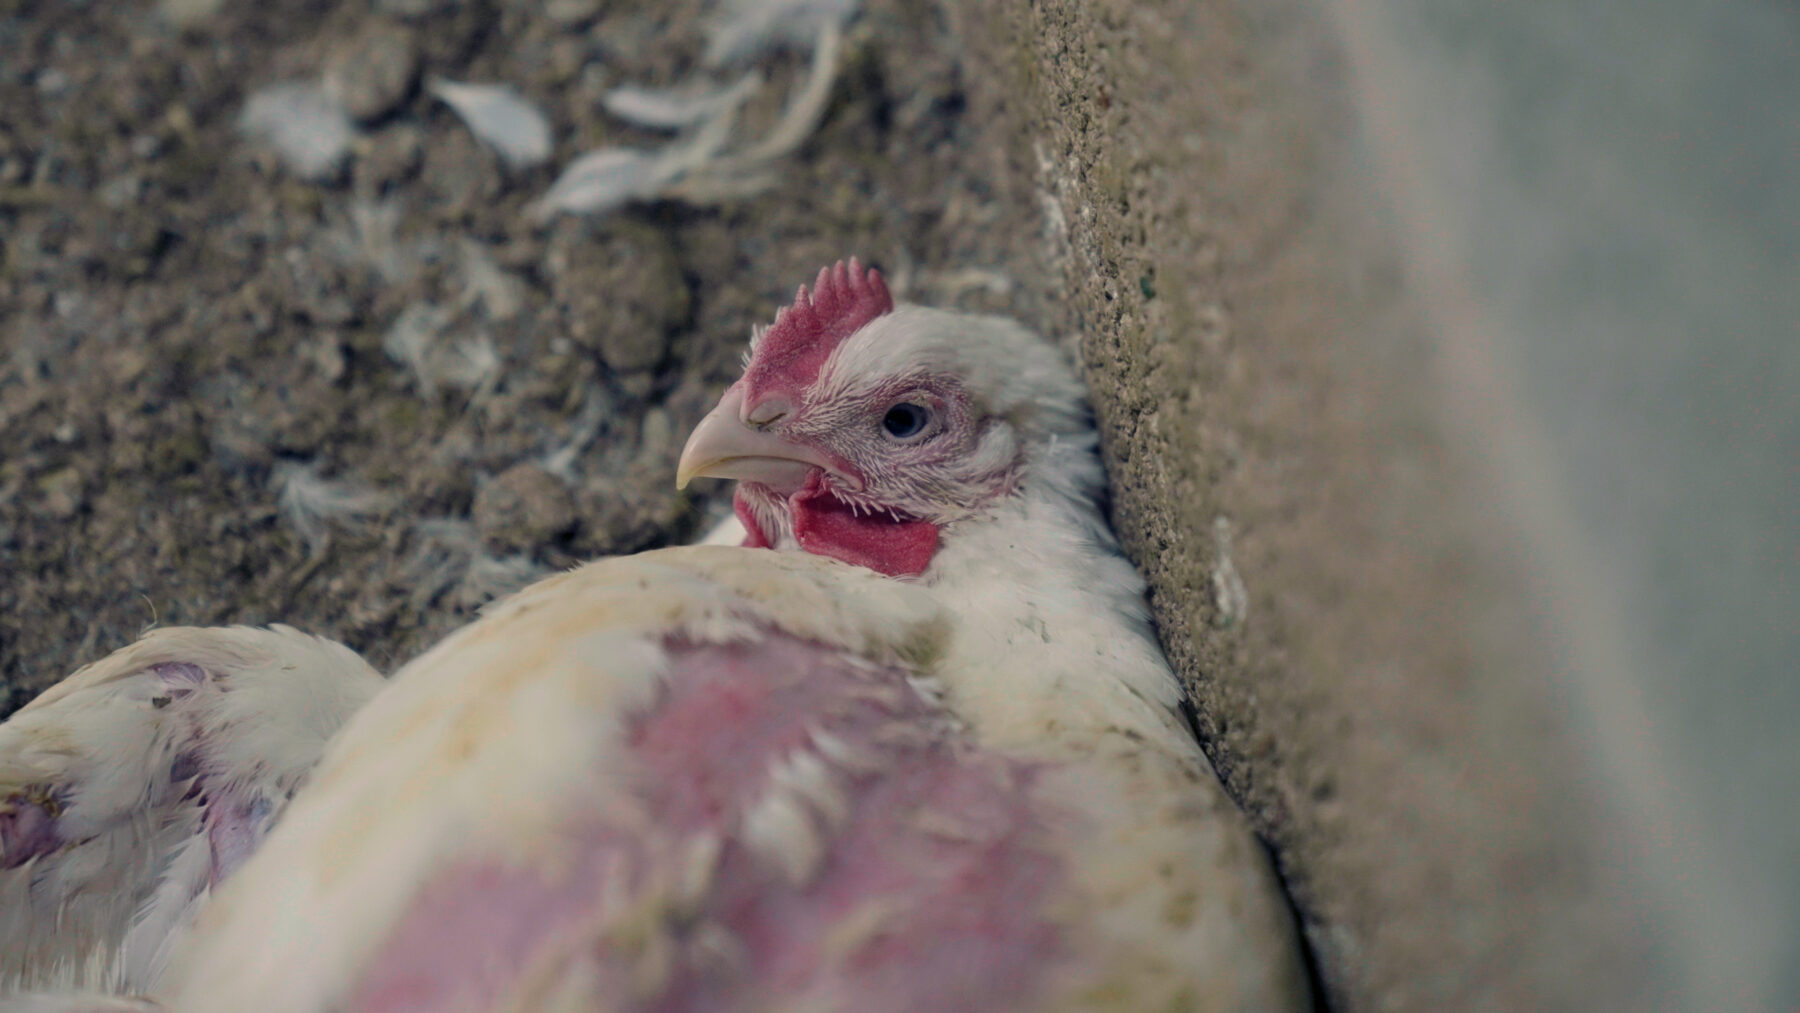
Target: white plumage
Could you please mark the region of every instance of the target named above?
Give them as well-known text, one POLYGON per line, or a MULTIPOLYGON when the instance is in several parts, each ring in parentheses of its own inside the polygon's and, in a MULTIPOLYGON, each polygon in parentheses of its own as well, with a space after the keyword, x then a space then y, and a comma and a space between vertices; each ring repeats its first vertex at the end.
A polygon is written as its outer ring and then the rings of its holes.
POLYGON ((148 988, 167 957, 166 946, 219 879, 246 858, 346 718, 373 697, 383 680, 343 646, 279 626, 269 629, 162 629, 66 678, 0 725, 0 995, 29 988, 69 988, 127 992, 148 988))

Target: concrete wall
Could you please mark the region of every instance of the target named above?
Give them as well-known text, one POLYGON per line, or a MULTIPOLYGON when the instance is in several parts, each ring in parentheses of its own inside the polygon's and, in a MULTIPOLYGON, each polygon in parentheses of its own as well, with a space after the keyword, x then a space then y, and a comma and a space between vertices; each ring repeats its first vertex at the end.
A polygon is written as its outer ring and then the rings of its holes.
POLYGON ((1344 5, 1138 2, 970 5, 963 18, 1018 172, 1034 176, 1046 211, 1045 262, 1069 294, 1050 329, 1078 336, 1106 436, 1121 534, 1151 579, 1164 639, 1193 692, 1210 755, 1278 858, 1334 1004, 1343 1008, 1758 1008, 1779 1002, 1781 955, 1792 952, 1793 809, 1776 805, 1795 754, 1775 727, 1794 710, 1791 591, 1795 441, 1795 187, 1778 173, 1794 138, 1793 20, 1744 2, 1715 15, 1681 13, 1674 4, 1510 10, 1372 0, 1344 5), (1749 118, 1737 129, 1718 125, 1725 108, 1749 118), (1760 904, 1746 887, 1775 875, 1760 904))

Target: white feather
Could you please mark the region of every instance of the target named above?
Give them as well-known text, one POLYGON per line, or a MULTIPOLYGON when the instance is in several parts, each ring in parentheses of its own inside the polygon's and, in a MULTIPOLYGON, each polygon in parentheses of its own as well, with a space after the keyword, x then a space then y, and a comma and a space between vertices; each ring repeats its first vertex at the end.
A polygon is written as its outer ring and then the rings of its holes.
POLYGON ((447 338, 445 333, 456 318, 452 311, 427 301, 411 304, 401 311, 384 335, 383 348, 389 358, 405 367, 423 396, 431 397, 444 389, 469 391, 472 397, 479 398, 489 392, 500 379, 504 364, 490 335, 484 331, 447 338))
POLYGON ((640 89, 629 85, 610 92, 603 101, 614 114, 644 125, 666 128, 699 125, 688 139, 655 151, 617 147, 586 153, 568 165, 551 188, 531 206, 531 214, 541 222, 561 213, 601 214, 628 203, 674 197, 701 205, 761 192, 777 180, 776 164, 794 152, 815 131, 828 105, 842 47, 841 23, 854 11, 854 3, 834 14, 832 5, 803 4, 772 14, 753 4, 744 9, 762 27, 784 25, 816 35, 813 59, 806 78, 767 135, 740 151, 725 153, 739 107, 761 83, 760 74, 747 74, 731 87, 713 93, 640 89))
POLYGON ((537 107, 508 86, 460 83, 436 77, 427 83, 428 91, 452 107, 476 137, 493 148, 514 168, 528 168, 548 160, 552 150, 550 122, 537 107))
POLYGON ((480 306, 489 321, 502 322, 515 317, 525 305, 526 287, 516 275, 501 269, 484 243, 463 237, 458 243, 464 286, 461 304, 464 308, 480 306))
POLYGON ((325 179, 336 173, 356 136, 356 130, 347 111, 318 84, 309 82, 286 82, 269 86, 254 93, 249 97, 239 118, 239 128, 248 135, 273 147, 287 168, 303 179, 325 179))
POLYGON ((411 303, 398 314, 384 335, 382 348, 389 358, 405 367, 412 376, 422 392, 429 394, 435 392, 437 385, 435 374, 429 365, 436 338, 452 319, 450 312, 428 301, 411 303))
POLYGON ((603 387, 590 387, 580 411, 568 428, 569 434, 565 441, 555 446, 544 454, 540 460, 540 466, 572 487, 581 484, 575 465, 608 427, 616 407, 603 387))
POLYGON ((714 203, 729 198, 750 195, 767 188, 777 180, 775 164, 793 153, 815 131, 828 106, 841 49, 842 33, 835 23, 823 24, 806 81, 784 107, 781 117, 767 135, 747 148, 693 165, 691 175, 670 185, 670 194, 697 203, 714 203))
POLYGON ((835 22, 827 22, 820 27, 818 41, 806 80, 793 99, 784 107, 783 114, 769 134, 755 145, 738 155, 736 160, 747 165, 773 161, 791 154, 814 131, 828 104, 842 44, 841 30, 835 22))
POLYGON ((842 28, 857 12, 861 0, 728 0, 711 30, 703 62, 709 66, 756 58, 781 45, 805 46, 813 43, 825 28, 842 28))
POLYGON ((781 874, 790 886, 800 888, 810 881, 817 871, 825 853, 825 841, 799 795, 778 786, 772 786, 768 793, 745 814, 742 829, 743 841, 753 855, 781 874))
POLYGON ((281 515, 301 536, 314 554, 323 549, 329 526, 360 528, 391 506, 391 498, 354 480, 328 480, 320 477, 315 464, 281 462, 272 470, 271 481, 277 491, 278 508, 281 515))
POLYGON ((693 126, 742 105, 763 83, 761 75, 752 71, 724 89, 690 86, 677 89, 652 89, 629 85, 615 88, 603 97, 603 105, 614 116, 640 126, 661 129, 679 129, 693 126))
POLYGON ((629 201, 652 199, 676 174, 675 166, 661 153, 621 147, 610 147, 586 153, 569 164, 551 187, 534 205, 535 218, 547 219, 560 212, 595 213, 610 210, 629 201))
POLYGON ((711 161, 729 138, 735 108, 728 107, 707 121, 690 138, 654 152, 627 148, 606 148, 583 155, 569 165, 550 189, 532 205, 532 215, 542 221, 561 213, 603 213, 631 201, 650 201, 664 194, 674 182, 711 161))
POLYGON ((727 516, 708 531, 697 544, 710 545, 741 545, 749 533, 741 521, 734 514, 727 516))
POLYGON ((448 592, 455 604, 468 609, 521 589, 545 575, 546 570, 524 554, 497 557, 487 553, 478 529, 467 519, 431 518, 419 521, 414 529, 415 547, 402 568, 403 579, 411 586, 411 599, 416 607, 424 607, 448 592))

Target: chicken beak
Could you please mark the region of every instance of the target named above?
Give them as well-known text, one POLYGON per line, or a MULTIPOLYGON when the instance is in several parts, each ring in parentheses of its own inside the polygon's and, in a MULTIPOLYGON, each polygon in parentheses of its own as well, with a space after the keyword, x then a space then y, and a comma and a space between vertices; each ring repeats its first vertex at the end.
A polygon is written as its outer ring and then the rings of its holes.
POLYGON ((704 477, 760 482, 787 493, 801 488, 813 468, 835 471, 830 462, 818 452, 751 425, 743 419, 744 399, 741 389, 729 389, 717 406, 699 423, 687 441, 678 464, 676 483, 678 489, 685 488, 693 478, 704 477))

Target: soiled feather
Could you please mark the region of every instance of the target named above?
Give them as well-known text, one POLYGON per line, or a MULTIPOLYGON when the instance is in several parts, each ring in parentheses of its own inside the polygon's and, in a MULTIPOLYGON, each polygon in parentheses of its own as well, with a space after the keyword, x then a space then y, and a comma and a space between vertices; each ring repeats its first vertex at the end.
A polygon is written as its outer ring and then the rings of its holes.
POLYGON ((403 578, 412 589, 412 602, 421 608, 449 592, 455 603, 467 607, 477 606, 518 590, 547 575, 547 571, 525 554, 496 557, 487 552, 476 527, 468 520, 453 518, 422 519, 415 527, 416 547, 404 566, 403 578))
POLYGON ((713 160, 729 137, 735 110, 728 107, 710 120, 686 142, 675 144, 659 151, 624 148, 604 148, 579 157, 567 167, 550 189, 533 205, 532 214, 541 220, 562 213, 601 213, 631 201, 648 201, 664 195, 680 178, 713 160))
POLYGON ((390 326, 383 340, 383 349, 392 360, 402 365, 409 371, 422 394, 429 397, 444 389, 470 391, 475 398, 485 395, 499 379, 503 364, 491 337, 483 331, 452 340, 444 339, 444 333, 456 317, 450 310, 430 302, 422 302, 406 307, 390 326))
POLYGON ((836 25, 828 22, 822 27, 806 81, 784 109, 774 128, 760 140, 743 150, 711 160, 699 166, 691 178, 681 180, 671 195, 701 203, 754 193, 773 183, 773 163, 793 153, 815 131, 828 105, 842 45, 842 33, 836 25))
POLYGON ((552 148, 550 126, 546 117, 534 105, 507 86, 458 83, 439 78, 428 83, 430 92, 453 108, 478 139, 491 146, 514 168, 527 168, 541 163, 549 158, 552 148))
POLYGON ((284 462, 277 465, 272 475, 272 483, 278 490, 279 511, 308 544, 309 550, 316 553, 323 547, 329 525, 360 526, 390 506, 389 497, 351 480, 328 480, 320 476, 315 465, 284 462))
POLYGON ((651 199, 675 175, 664 153, 631 148, 609 147, 584 154, 570 163, 552 186, 534 206, 534 215, 543 220, 562 212, 593 213, 611 210, 629 201, 651 199))
POLYGON ((740 106, 761 83, 760 75, 749 73, 728 89, 706 94, 624 87, 609 93, 604 102, 614 114, 642 125, 666 128, 701 123, 689 140, 658 151, 612 147, 586 154, 570 164, 549 191, 533 205, 532 212, 540 221, 561 213, 604 213, 628 202, 672 198, 705 204, 761 192, 777 180, 774 163, 792 154, 813 133, 827 108, 842 49, 842 22, 854 12, 855 4, 786 4, 787 13, 768 14, 783 32, 806 29, 815 49, 808 75, 768 135, 735 152, 724 152, 740 106))
POLYGON ((480 305, 488 320, 499 322, 511 319, 522 309, 526 298, 525 287, 519 279, 499 266, 485 245, 473 239, 463 238, 458 243, 464 287, 462 303, 465 308, 480 305))
POLYGON ((603 99, 604 106, 614 116, 639 126, 660 129, 679 129, 689 127, 742 105, 763 83, 760 73, 751 72, 728 87, 720 89, 686 87, 673 89, 652 89, 628 85, 613 89, 603 99))
POLYGON ((710 34, 704 61, 708 66, 717 66, 742 59, 753 59, 781 45, 811 45, 826 26, 841 29, 857 12, 859 0, 729 0, 710 34))
POLYGON ((251 95, 240 114, 239 127, 244 133, 273 147, 288 170, 305 179, 325 179, 336 173, 356 136, 355 128, 347 112, 315 82, 287 82, 269 86, 251 95))
POLYGON ((427 301, 412 304, 403 309, 388 329, 383 340, 383 349, 390 358, 408 369, 423 392, 430 394, 436 390, 436 381, 427 367, 430 350, 438 335, 450 322, 452 315, 448 310, 427 301))

